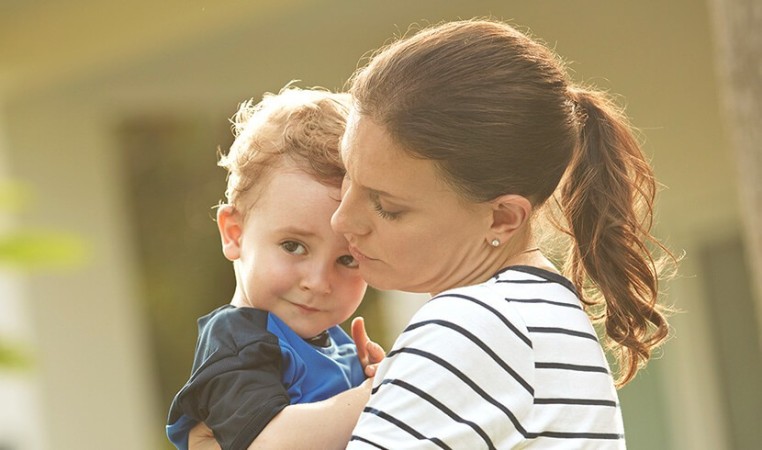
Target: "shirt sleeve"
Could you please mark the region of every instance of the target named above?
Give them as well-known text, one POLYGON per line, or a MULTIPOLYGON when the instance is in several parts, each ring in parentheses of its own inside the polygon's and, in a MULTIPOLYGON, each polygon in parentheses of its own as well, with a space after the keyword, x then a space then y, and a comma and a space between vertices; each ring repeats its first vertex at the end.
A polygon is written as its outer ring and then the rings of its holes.
POLYGON ((532 348, 522 321, 512 310, 495 308, 480 298, 486 292, 468 291, 443 294, 431 300, 419 310, 395 343, 393 349, 379 367, 371 397, 357 424, 348 449, 371 448, 419 449, 438 448, 496 448, 496 442, 519 442, 522 438, 520 419, 527 414, 532 405, 534 366, 532 348), (506 439, 506 435, 516 436, 506 439))
POLYGON ((190 379, 177 396, 171 408, 170 417, 185 415, 197 421, 206 423, 223 449, 239 450, 247 448, 274 416, 291 403, 281 380, 281 354, 277 337, 266 331, 266 313, 252 322, 250 317, 241 317, 241 311, 233 311, 229 314, 220 316, 200 325, 200 332, 193 372, 190 379))

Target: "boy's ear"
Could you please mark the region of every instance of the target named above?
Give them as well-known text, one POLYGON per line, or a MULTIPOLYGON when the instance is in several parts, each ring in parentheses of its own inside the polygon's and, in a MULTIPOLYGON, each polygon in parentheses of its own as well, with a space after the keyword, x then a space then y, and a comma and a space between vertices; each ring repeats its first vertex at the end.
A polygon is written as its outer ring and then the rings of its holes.
POLYGON ((217 223, 222 245, 222 252, 228 260, 233 261, 240 257, 240 242, 243 229, 243 218, 239 211, 232 205, 226 204, 220 206, 217 210, 217 223))
POLYGON ((491 202, 492 210, 492 222, 489 229, 490 235, 486 238, 489 243, 492 239, 497 239, 501 242, 506 242, 513 236, 515 232, 523 227, 528 221, 532 212, 532 206, 530 201, 523 196, 510 194, 506 194, 496 198, 491 202))

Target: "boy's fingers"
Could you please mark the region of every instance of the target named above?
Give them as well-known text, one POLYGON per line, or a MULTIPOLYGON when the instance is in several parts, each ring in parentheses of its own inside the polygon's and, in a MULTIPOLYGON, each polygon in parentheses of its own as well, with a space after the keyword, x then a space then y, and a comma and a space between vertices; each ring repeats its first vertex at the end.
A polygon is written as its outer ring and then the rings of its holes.
POLYGON ((385 352, 383 348, 377 343, 372 341, 368 341, 366 348, 367 348, 369 362, 373 364, 377 364, 383 360, 385 356, 385 352))
POLYGON ((364 319, 361 317, 355 317, 351 323, 351 334, 357 348, 358 358, 363 366, 367 366, 371 356, 368 349, 368 345, 370 341, 364 326, 364 319))

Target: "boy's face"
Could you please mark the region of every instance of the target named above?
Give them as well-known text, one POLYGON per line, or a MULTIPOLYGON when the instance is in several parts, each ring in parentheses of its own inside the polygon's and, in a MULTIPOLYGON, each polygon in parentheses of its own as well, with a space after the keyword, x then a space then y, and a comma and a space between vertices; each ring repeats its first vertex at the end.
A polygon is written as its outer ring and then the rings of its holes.
POLYGON ((346 239, 332 230, 329 219, 339 205, 340 189, 325 186, 303 171, 287 167, 274 170, 265 188, 259 194, 255 206, 246 214, 245 221, 239 211, 227 206, 218 210, 218 222, 223 242, 223 254, 235 263, 237 289, 232 303, 237 306, 249 306, 273 312, 303 338, 313 337, 324 330, 349 318, 359 305, 367 285, 360 276, 357 263, 348 251, 346 239))

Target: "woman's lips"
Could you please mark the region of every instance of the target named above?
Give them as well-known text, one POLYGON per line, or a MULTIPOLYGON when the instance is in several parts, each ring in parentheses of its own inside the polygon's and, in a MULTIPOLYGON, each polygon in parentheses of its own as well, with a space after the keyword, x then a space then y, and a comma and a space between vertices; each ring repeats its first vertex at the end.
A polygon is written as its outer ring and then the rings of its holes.
POLYGON ((361 252, 355 247, 349 244, 348 249, 350 253, 358 262, 369 261, 374 261, 375 259, 367 256, 361 252))

